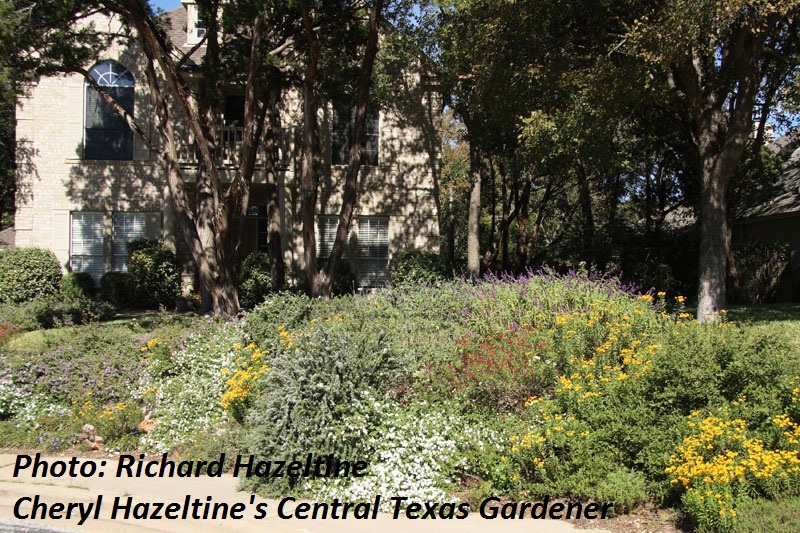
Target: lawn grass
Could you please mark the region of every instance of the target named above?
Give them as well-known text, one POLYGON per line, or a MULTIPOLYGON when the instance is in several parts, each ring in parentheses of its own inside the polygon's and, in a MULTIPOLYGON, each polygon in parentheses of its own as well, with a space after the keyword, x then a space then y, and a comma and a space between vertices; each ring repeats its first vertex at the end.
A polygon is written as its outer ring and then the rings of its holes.
POLYGON ((789 346, 793 347, 796 353, 800 353, 800 303, 779 303, 775 304, 756 304, 731 307, 728 311, 728 318, 743 327, 765 332, 777 338, 783 338, 789 346))
POLYGON ((192 320, 197 319, 196 315, 188 314, 147 313, 136 317, 119 319, 101 323, 78 326, 65 326, 60 328, 36 330, 18 333, 8 340, 4 348, 7 353, 21 354, 25 355, 42 353, 57 348, 63 344, 72 342, 76 336, 87 331, 95 331, 99 335, 115 337, 122 339, 130 339, 150 334, 162 335, 166 336, 171 332, 179 332, 191 328, 192 320))
POLYGON ((800 323, 800 303, 774 303, 772 304, 761 304, 741 305, 733 306, 728 309, 728 316, 733 320, 745 324, 757 324, 783 322, 789 322, 800 323))

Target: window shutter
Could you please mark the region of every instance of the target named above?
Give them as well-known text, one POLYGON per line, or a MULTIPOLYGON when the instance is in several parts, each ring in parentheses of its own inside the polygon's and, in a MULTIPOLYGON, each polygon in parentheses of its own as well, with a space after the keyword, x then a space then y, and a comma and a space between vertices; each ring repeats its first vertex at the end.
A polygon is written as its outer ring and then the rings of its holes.
POLYGON ((71 234, 70 269, 75 272, 89 272, 98 286, 104 270, 103 257, 104 226, 103 213, 95 212, 72 212, 71 217, 71 234))
POLYGON ((378 287, 386 284, 388 280, 389 270, 389 219, 385 217, 360 217, 358 223, 358 282, 361 287, 378 287))
POLYGON ((134 240, 147 238, 145 213, 128 213, 118 212, 113 214, 113 253, 114 259, 113 270, 127 272, 127 244, 134 240))

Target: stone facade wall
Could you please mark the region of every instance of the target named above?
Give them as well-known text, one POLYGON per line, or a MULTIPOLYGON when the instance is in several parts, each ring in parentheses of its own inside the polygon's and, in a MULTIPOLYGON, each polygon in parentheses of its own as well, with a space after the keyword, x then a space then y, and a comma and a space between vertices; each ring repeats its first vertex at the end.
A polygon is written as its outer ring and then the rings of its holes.
MULTIPOLYGON (((20 175, 16 217, 16 246, 42 246, 53 250, 66 269, 70 270, 70 214, 76 211, 98 211, 106 214, 106 255, 110 255, 112 214, 119 211, 148 213, 148 237, 164 239, 186 252, 175 226, 164 173, 145 142, 135 136, 133 161, 91 161, 83 159, 84 105, 84 80, 79 74, 43 78, 19 101, 17 115, 17 135, 22 147, 18 154, 20 175)), ((411 248, 438 250, 438 226, 436 202, 440 136, 437 130, 440 104, 419 82, 419 76, 412 76, 412 88, 380 109, 380 158, 378 167, 362 168, 360 197, 356 215, 389 216, 390 256, 411 248)), ((301 105, 296 91, 287 95, 284 104, 283 169, 279 177, 283 246, 287 265, 295 269, 302 268, 299 188, 294 176, 299 175, 298 141, 300 132, 301 105)), ((144 73, 137 59, 136 50, 121 44, 103 58, 118 61, 130 70, 135 80, 134 116, 156 149, 158 145, 144 73)), ((331 106, 321 109, 320 119, 325 160, 318 213, 338 215, 344 167, 330 165, 331 106)), ((259 202, 258 187, 264 183, 264 173, 256 171, 253 201, 259 202)), ((193 162, 187 161, 183 169, 191 176, 193 162)))

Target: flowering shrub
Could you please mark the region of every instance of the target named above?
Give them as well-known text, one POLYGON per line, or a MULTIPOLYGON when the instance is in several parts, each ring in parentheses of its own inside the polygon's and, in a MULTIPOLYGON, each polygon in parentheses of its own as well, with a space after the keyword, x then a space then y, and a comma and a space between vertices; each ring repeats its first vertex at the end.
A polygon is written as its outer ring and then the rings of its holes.
POLYGON ((12 380, 10 372, 6 371, 0 378, 0 419, 9 418, 20 412, 25 404, 26 398, 30 396, 30 393, 23 390, 12 380))
POLYGON ((4 321, 0 321, 0 346, 1 348, 10 337, 14 331, 14 327, 4 321))
POLYGON ((227 388, 220 399, 220 404, 224 410, 231 413, 239 422, 243 422, 244 416, 251 403, 253 389, 257 387, 260 379, 269 368, 264 361, 264 357, 268 352, 261 350, 252 342, 243 348, 240 342, 233 346, 236 353, 233 362, 233 368, 223 367, 220 372, 225 377, 229 377, 226 381, 227 388))
POLYGON ((72 406, 76 420, 75 428, 82 428, 85 423, 92 424, 105 441, 105 448, 109 450, 122 451, 134 450, 138 448, 140 431, 139 426, 143 418, 143 414, 140 405, 134 401, 118 402, 101 406, 96 405, 90 398, 81 404, 72 406))
POLYGON ((181 445, 191 444, 195 439, 202 438, 205 433, 216 430, 225 423, 227 416, 220 401, 227 388, 226 379, 220 368, 232 368, 238 351, 233 347, 241 341, 242 333, 237 322, 219 323, 210 318, 196 325, 197 329, 184 338, 176 350, 159 350, 160 343, 152 339, 144 345, 143 360, 144 365, 137 396, 143 401, 152 419, 156 421, 153 431, 141 438, 141 444, 146 451, 161 452, 170 451, 181 445))
MULTIPOLYGON (((727 406, 709 412, 697 411, 688 416, 687 425, 690 431, 677 448, 677 454, 672 456, 665 472, 671 475, 672 483, 683 490, 682 500, 688 513, 704 530, 727 531, 732 529, 738 503, 744 498, 760 495, 775 497, 800 485, 800 425, 784 413, 774 417, 773 421, 780 434, 768 439, 754 434, 748 428, 745 420, 733 416, 727 406)), ((741 402, 733 402, 733 407, 738 407, 741 402)))
POLYGON ((433 373, 434 381, 465 401, 470 402, 492 409, 513 409, 522 408, 527 397, 537 394, 541 394, 555 383, 555 371, 551 361, 546 341, 537 339, 534 331, 519 328, 501 332, 489 339, 468 334, 458 341, 455 360, 439 366, 433 373))
MULTIPOLYGON (((315 480, 312 484, 314 497, 320 500, 338 498, 349 501, 368 500, 378 494, 407 497, 409 502, 453 501, 449 491, 456 480, 452 477, 455 469, 463 469, 465 448, 477 440, 482 451, 491 446, 490 438, 480 439, 481 431, 465 423, 464 419, 448 412, 447 406, 437 406, 437 410, 426 404, 402 406, 389 402, 374 400, 366 394, 365 398, 374 417, 373 424, 359 429, 368 432, 362 450, 370 465, 368 475, 362 478, 339 478, 315 480)), ((389 499, 383 501, 385 511, 389 511, 393 504, 389 499)))
POLYGON ((89 397, 96 403, 103 404, 129 400, 132 389, 138 384, 142 368, 141 362, 134 355, 137 351, 137 341, 132 338, 125 339, 113 334, 106 336, 85 328, 75 330, 70 344, 64 343, 53 349, 37 354, 25 355, 14 359, 13 364, 15 368, 14 379, 20 385, 25 387, 34 394, 42 394, 62 405, 80 404, 89 397))

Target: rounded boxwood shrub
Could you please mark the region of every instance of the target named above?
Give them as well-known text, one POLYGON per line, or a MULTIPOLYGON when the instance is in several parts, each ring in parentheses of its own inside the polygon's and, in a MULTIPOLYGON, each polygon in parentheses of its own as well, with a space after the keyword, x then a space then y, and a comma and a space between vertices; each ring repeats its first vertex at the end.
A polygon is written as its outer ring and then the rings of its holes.
POLYGON ((112 304, 118 308, 128 308, 133 306, 136 302, 136 282, 133 276, 127 272, 122 272, 110 271, 102 275, 100 282, 100 293, 101 299, 112 304))
POLYGON ((94 297, 95 293, 95 285, 92 276, 86 272, 71 272, 64 276, 61 282, 61 295, 66 298, 86 298, 90 299, 94 297))
POLYGON ((149 240, 138 240, 128 243, 128 272, 132 275, 136 285, 136 290, 140 303, 149 308, 166 307, 170 309, 174 307, 176 298, 180 295, 180 270, 175 253, 165 247, 162 242, 149 240))
POLYGON ((271 292, 271 284, 270 267, 268 254, 264 252, 254 251, 243 261, 239 287, 239 297, 240 305, 245 308, 251 308, 264 301, 265 297, 271 292))
POLYGON ((390 276, 393 283, 398 285, 407 283, 414 284, 425 284, 434 283, 447 278, 447 273, 444 262, 438 254, 434 252, 418 250, 411 250, 402 253, 394 260, 391 269, 390 276))
POLYGON ((5 250, 0 250, 0 302, 21 302, 31 300, 37 297, 52 295, 59 292, 62 276, 60 264, 54 253, 48 250, 40 248, 13 248, 5 250))

